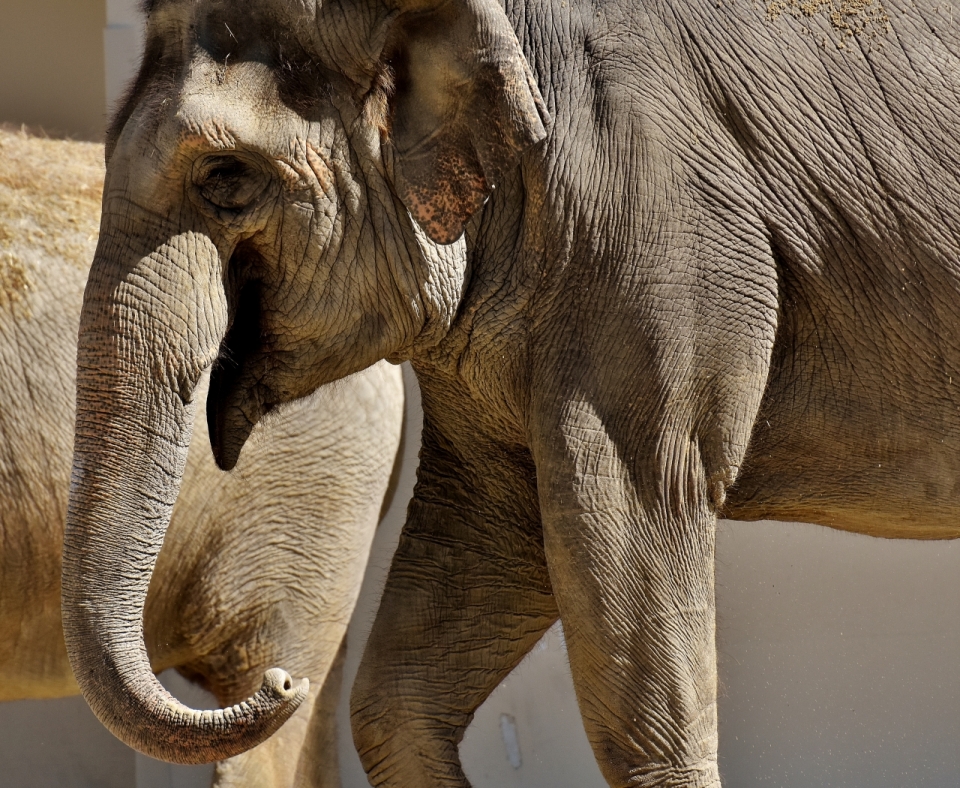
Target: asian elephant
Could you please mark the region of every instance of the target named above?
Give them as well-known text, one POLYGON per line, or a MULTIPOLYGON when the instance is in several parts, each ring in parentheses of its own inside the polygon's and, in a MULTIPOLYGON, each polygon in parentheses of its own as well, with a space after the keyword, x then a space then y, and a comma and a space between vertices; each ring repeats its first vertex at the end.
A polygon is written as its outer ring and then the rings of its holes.
POLYGON ((203 718, 162 697, 145 660, 137 624, 143 588, 114 599, 130 574, 147 575, 174 500, 203 370, 214 368, 206 410, 217 462, 230 468, 260 416, 381 359, 413 361, 424 399, 424 433, 417 489, 352 696, 354 740, 375 786, 467 786, 456 748, 476 708, 558 616, 563 620, 582 719, 610 786, 718 786, 713 534, 717 517, 803 520, 885 537, 948 538, 960 535, 960 30, 948 7, 925 0, 722 2, 714 0, 255 0, 151 0, 144 65, 109 134, 104 219, 80 331, 77 444, 64 569, 64 616, 69 646, 85 694, 124 740, 163 757, 186 760, 224 757, 262 740, 291 711, 303 690, 275 673, 249 704, 203 718), (93 561, 103 543, 136 547, 135 555, 93 561), (136 727, 110 722, 135 710, 136 727))
MULTIPOLYGON (((183 485, 155 572, 134 579, 147 594, 143 628, 151 670, 174 668, 213 692, 221 703, 235 703, 257 689, 264 671, 277 664, 289 665, 315 682, 299 714, 273 740, 217 765, 215 783, 220 788, 339 787, 335 715, 340 686, 341 642, 357 596, 400 438, 403 394, 397 368, 384 364, 326 388, 268 421, 231 475, 216 468, 202 424, 186 457, 183 485)), ((103 170, 103 145, 41 139, 0 131, 0 433, 0 700, 66 696, 80 692, 66 654, 60 610, 61 545, 66 517, 74 427, 76 337, 84 285, 97 237, 103 170)), ((87 559, 98 565, 133 562, 141 548, 130 541, 98 548, 87 559)), ((79 608, 99 605, 99 598, 77 594, 79 608)), ((114 459, 104 469, 105 477, 125 471, 114 459)), ((132 591, 119 585, 114 592, 120 598, 132 591)), ((99 404, 109 414, 108 395, 99 404)))

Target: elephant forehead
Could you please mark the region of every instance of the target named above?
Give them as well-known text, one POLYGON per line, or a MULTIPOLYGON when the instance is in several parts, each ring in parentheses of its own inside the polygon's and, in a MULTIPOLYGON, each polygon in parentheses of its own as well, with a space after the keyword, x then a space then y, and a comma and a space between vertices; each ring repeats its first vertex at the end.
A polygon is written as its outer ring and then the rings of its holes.
POLYGON ((202 53, 198 53, 190 64, 188 71, 175 99, 175 122, 172 130, 176 137, 165 142, 190 148, 197 147, 218 151, 234 149, 241 143, 268 142, 281 137, 286 137, 306 126, 302 118, 281 100, 274 70, 262 62, 242 61, 229 66, 213 61, 202 53))
POLYGON ((146 93, 143 101, 133 110, 117 145, 117 151, 126 151, 129 165, 138 171, 126 173, 142 185, 155 178, 159 188, 190 173, 192 164, 209 153, 241 152, 255 153, 276 164, 280 176, 288 188, 301 188, 319 178, 323 192, 330 191, 330 177, 324 162, 336 157, 336 152, 347 143, 341 119, 329 101, 314 105, 307 117, 284 100, 277 82, 275 69, 259 61, 238 62, 226 70, 203 52, 196 52, 178 84, 161 84, 162 98, 155 92, 146 93), (153 150, 152 156, 137 156, 143 150, 153 150))
MULTIPOLYGON (((172 0, 150 17, 147 50, 143 70, 127 106, 145 108, 148 127, 155 127, 174 114, 180 128, 170 129, 177 136, 161 140, 164 146, 199 144, 217 150, 230 150, 238 140, 276 139, 307 135, 290 126, 329 122, 335 118, 331 98, 330 76, 311 53, 316 44, 314 19, 294 19, 269 12, 271 7, 285 4, 259 2, 239 9, 235 3, 197 2, 180 3, 172 0)), ((298 5, 300 17, 304 16, 303 5, 298 5)))
MULTIPOLYGON (((144 11, 148 14, 174 6, 194 7, 198 5, 227 8, 237 5, 233 0, 209 0, 199 3, 195 0, 143 0, 142 5, 144 11)), ((275 6, 275 10, 285 12, 291 15, 301 14, 314 15, 318 4, 313 0, 260 0, 261 5, 275 6)))

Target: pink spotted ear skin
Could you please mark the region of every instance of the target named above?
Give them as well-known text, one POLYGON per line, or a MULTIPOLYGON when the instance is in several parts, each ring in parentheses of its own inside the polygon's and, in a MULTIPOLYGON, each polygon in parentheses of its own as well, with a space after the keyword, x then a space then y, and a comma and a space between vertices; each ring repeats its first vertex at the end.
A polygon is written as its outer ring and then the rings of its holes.
POLYGON ((448 244, 457 240, 463 232, 466 220, 482 207, 490 190, 473 150, 467 141, 466 150, 457 152, 432 149, 431 154, 413 161, 401 160, 398 181, 398 195, 424 232, 436 243, 448 244))

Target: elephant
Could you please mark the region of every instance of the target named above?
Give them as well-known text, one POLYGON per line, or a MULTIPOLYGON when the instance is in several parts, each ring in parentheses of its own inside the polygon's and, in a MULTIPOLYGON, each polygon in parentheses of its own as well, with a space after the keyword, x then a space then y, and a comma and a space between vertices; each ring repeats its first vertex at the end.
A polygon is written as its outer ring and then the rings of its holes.
POLYGON ((108 134, 104 217, 80 327, 75 469, 64 555, 64 626, 81 689, 118 736, 158 757, 199 761, 236 753, 274 732, 305 692, 288 673, 270 674, 249 702, 204 717, 160 697, 135 626, 144 588, 127 587, 129 575, 146 576, 177 492, 182 452, 198 405, 195 382, 213 367, 205 411, 217 463, 231 468, 260 417, 381 359, 412 362, 422 391, 424 422, 417 486, 351 698, 354 741, 373 786, 467 787, 457 748, 475 710, 559 616, 564 626, 581 717, 602 773, 611 786, 718 787, 714 563, 716 517, 805 521, 879 537, 956 538, 960 459, 960 138, 960 30, 948 7, 925 0, 718 2, 714 0, 253 0, 150 0, 144 63, 108 134), (138 545, 136 556, 106 556, 105 545, 138 545))
MULTIPOLYGON (((216 765, 214 783, 221 788, 339 787, 335 713, 340 691, 344 633, 355 603, 401 438, 403 391, 398 368, 384 363, 314 394, 257 429, 250 452, 230 475, 216 468, 203 427, 186 454, 183 487, 146 596, 143 630, 152 671, 173 668, 212 692, 220 703, 231 703, 254 691, 264 670, 277 663, 291 664, 315 682, 299 714, 274 740, 216 765)), ((37 138, 0 130, 0 398, 4 403, 0 416, 0 539, 0 700, 69 696, 80 692, 66 653, 60 610, 60 566, 72 458, 77 334, 83 291, 98 232, 103 169, 103 145, 37 138)), ((129 557, 138 551, 129 544, 123 547, 129 557)))

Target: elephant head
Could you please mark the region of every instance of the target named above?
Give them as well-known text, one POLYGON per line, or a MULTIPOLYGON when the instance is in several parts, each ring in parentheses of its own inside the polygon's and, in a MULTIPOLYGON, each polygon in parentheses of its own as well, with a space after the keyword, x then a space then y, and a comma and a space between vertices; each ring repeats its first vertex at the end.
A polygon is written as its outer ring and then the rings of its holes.
POLYGON ((99 718, 124 742, 154 757, 193 764, 228 757, 258 744, 291 715, 307 691, 281 670, 270 670, 256 696, 229 709, 195 712, 172 698, 153 677, 142 637, 142 612, 150 577, 177 496, 196 408, 195 389, 204 370, 213 369, 207 411, 214 454, 221 468, 232 469, 253 426, 271 409, 380 360, 402 360, 440 340, 453 319, 467 279, 462 227, 524 150, 545 137, 546 111, 512 29, 496 0, 252 0, 151 0, 143 66, 108 135, 101 234, 84 301, 79 337, 77 415, 73 476, 64 551, 63 620, 68 649, 79 686, 99 718))

